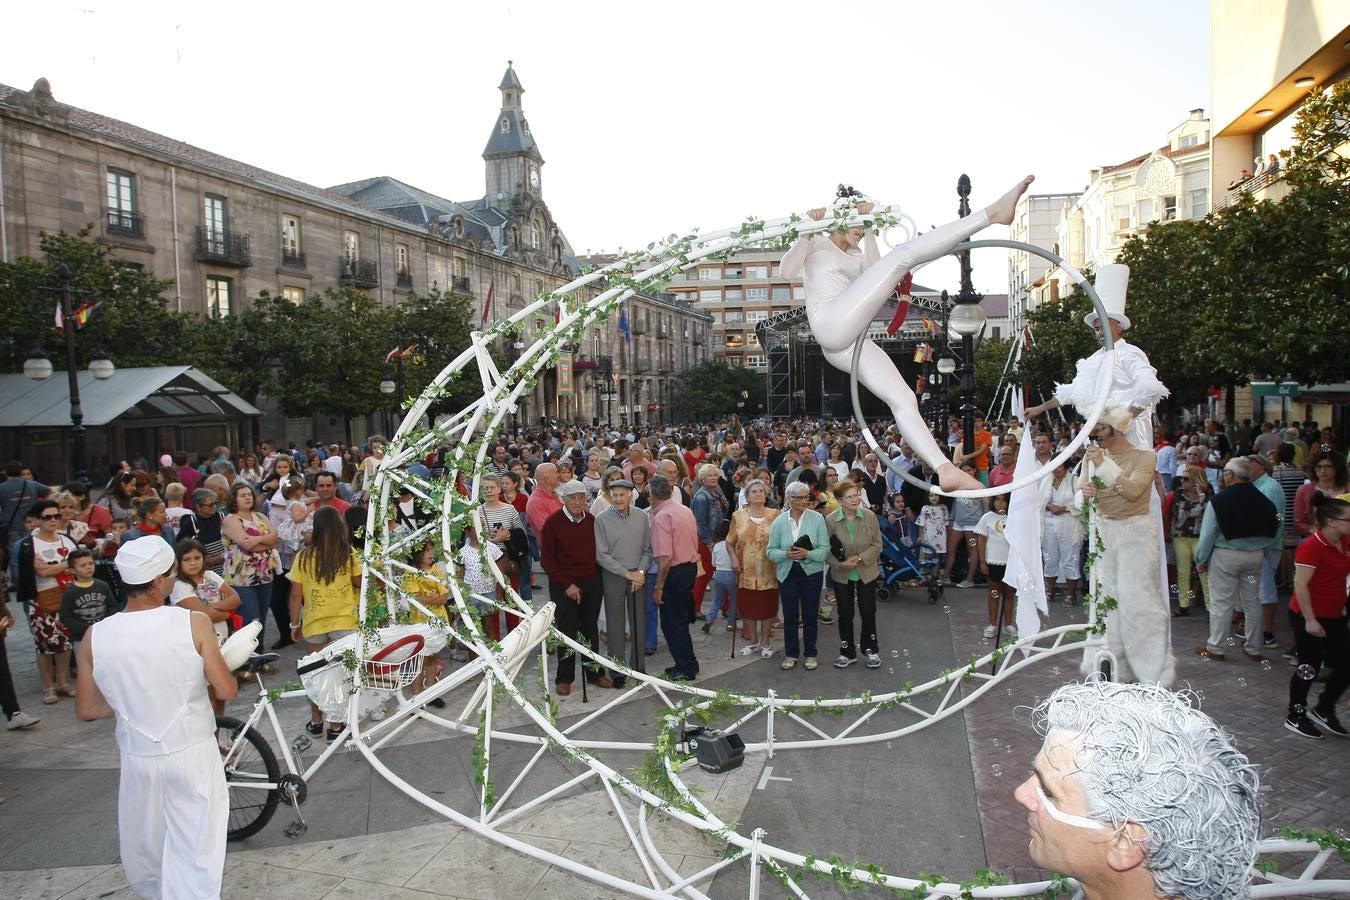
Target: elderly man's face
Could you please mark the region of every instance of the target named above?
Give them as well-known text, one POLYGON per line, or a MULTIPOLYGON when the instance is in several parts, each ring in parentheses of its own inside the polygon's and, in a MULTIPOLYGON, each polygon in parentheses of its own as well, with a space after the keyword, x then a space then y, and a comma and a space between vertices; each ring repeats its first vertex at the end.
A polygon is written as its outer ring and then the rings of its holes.
POLYGON ((632 500, 632 491, 628 488, 624 486, 618 486, 609 488, 609 499, 611 504, 621 512, 627 512, 632 500))
POLYGON ((1048 810, 1038 791, 1060 812, 1082 817, 1089 816, 1088 804, 1074 758, 1077 738, 1064 732, 1052 731, 1047 736, 1033 764, 1033 774, 1015 789, 1015 798, 1028 812, 1028 826, 1030 833, 1029 853, 1033 861, 1040 867, 1091 881, 1094 874, 1102 872, 1107 868, 1107 847, 1112 834, 1109 830, 1088 828, 1059 821, 1048 810))
POLYGON ((678 481, 678 469, 673 461, 669 460, 661 460, 657 465, 658 474, 663 475, 675 485, 678 481))
POLYGON ((574 517, 578 517, 587 509, 587 495, 585 491, 576 492, 568 495, 564 498, 564 504, 568 512, 574 517))

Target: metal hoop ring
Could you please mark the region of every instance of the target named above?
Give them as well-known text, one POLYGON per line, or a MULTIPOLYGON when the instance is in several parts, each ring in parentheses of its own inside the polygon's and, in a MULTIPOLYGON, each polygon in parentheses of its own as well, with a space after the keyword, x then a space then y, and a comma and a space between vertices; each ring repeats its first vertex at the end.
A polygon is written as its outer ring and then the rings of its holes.
MULTIPOLYGON (((861 411, 858 371, 862 348, 868 339, 866 329, 860 334, 854 345, 850 369, 850 395, 855 418, 868 445, 889 470, 908 482, 931 493, 958 498, 983 498, 1011 492, 1041 479, 1073 455, 1086 440, 1104 408, 1111 383, 1109 375, 1114 372, 1116 357, 1113 337, 1109 328, 1102 330, 1102 347, 1111 366, 1100 374, 1096 401, 1084 427, 1068 446, 1034 472, 1001 486, 946 492, 938 486, 920 480, 907 471, 902 469, 880 448, 861 411)), ((999 247, 1024 251, 1043 258, 1058 266, 1087 293, 1100 320, 1105 322, 1109 317, 1095 287, 1075 268, 1060 257, 1033 244, 1003 239, 987 239, 964 242, 955 246, 948 255, 979 248, 999 247)))

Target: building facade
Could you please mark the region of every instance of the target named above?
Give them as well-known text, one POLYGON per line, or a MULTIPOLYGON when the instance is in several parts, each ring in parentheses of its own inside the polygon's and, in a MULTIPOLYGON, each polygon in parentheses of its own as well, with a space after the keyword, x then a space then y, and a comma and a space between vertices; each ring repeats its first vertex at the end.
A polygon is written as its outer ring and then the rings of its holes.
MULTIPOLYGON (((1010 240, 1031 244, 1058 254, 1059 225, 1066 208, 1072 206, 1080 194, 1027 194, 1019 197, 1010 231, 1010 240)), ((1009 281, 1008 288, 1009 305, 1007 326, 1018 331, 1025 323, 1025 317, 1031 297, 1031 285, 1041 279, 1050 267, 1050 262, 1027 251, 1013 249, 1008 254, 1009 281)))
MULTIPOLYGON (((509 65, 499 85, 503 104, 483 153, 485 196, 468 202, 452 202, 391 178, 372 178, 324 189, 164 137, 126 122, 57 102, 45 78, 26 91, 0 84, 0 260, 38 255, 41 233, 94 228, 93 237, 124 259, 174 283, 171 309, 208 316, 236 314, 263 291, 298 301, 308 294, 345 286, 369 292, 386 305, 398 304, 412 292, 451 291, 472 296, 479 321, 497 321, 576 278, 582 266, 543 199, 543 158, 522 109, 523 86, 509 65)), ((535 393, 522 401, 517 419, 527 425, 546 419, 580 422, 603 416, 594 396, 578 389, 588 361, 598 367, 596 348, 607 346, 602 328, 592 328, 572 353, 578 377, 562 362, 541 377, 535 393)), ((343 423, 322 414, 304 420, 282 420, 269 403, 263 434, 293 440, 340 437, 343 423)), ((652 300, 668 316, 670 333, 706 332, 708 317, 682 304, 652 300)), ((529 320, 520 341, 532 341, 537 330, 553 323, 550 315, 529 320)), ((383 356, 389 348, 352 348, 383 356)), ((671 353, 671 366, 689 355, 671 353)))

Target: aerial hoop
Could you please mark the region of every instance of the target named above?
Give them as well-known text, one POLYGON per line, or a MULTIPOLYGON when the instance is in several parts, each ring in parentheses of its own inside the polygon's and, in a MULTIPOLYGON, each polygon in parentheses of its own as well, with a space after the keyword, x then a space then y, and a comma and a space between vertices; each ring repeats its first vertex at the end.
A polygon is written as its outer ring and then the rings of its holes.
MULTIPOLYGON (((931 493, 958 498, 983 498, 1011 492, 1042 479, 1074 454, 1088 438, 1105 406, 1116 361, 1113 337, 1108 327, 1102 334, 1102 348, 1106 351, 1110 366, 1101 373, 1094 406, 1079 434, 1059 453, 1033 472, 1000 486, 946 492, 936 485, 922 481, 898 466, 878 444, 861 411, 858 371, 862 348, 868 339, 866 330, 855 341, 850 369, 850 394, 854 416, 868 445, 889 470, 908 482, 931 493)), ((1063 269, 1073 282, 1087 293, 1100 320, 1107 321, 1109 317, 1094 286, 1075 268, 1060 257, 1033 244, 1003 239, 986 239, 963 242, 952 249, 951 254, 982 248, 1000 247, 1024 251, 1043 258, 1063 269)))

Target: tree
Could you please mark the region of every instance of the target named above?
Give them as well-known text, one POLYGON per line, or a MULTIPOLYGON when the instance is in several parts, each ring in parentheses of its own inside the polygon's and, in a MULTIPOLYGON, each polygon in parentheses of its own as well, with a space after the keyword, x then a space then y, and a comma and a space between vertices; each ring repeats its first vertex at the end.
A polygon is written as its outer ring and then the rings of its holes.
POLYGON ((40 237, 41 259, 22 257, 0 266, 0 329, 13 340, 12 351, 16 362, 26 357, 35 338, 55 367, 63 371, 66 360, 63 335, 55 326, 55 313, 60 301, 58 266, 64 262, 70 269, 73 308, 89 303, 97 304, 88 324, 76 332, 77 357, 83 366, 101 343, 119 367, 178 365, 192 353, 194 316, 169 311, 164 294, 174 282, 155 278, 144 270, 118 259, 109 248, 88 239, 93 226, 87 226, 74 235, 68 233, 44 234, 40 237))
POLYGON ((750 411, 760 408, 764 390, 764 376, 752 370, 731 366, 720 360, 711 360, 679 373, 676 386, 676 401, 690 418, 697 420, 710 420, 729 416, 740 411, 750 411), (744 408, 736 405, 745 402, 744 408))
MULTIPOLYGON (((421 393, 447 365, 471 344, 470 335, 474 325, 472 298, 466 294, 443 292, 436 287, 425 295, 412 294, 394 313, 392 339, 381 358, 397 344, 404 350, 412 349, 403 362, 404 396, 399 398, 402 407, 406 407, 406 400, 421 393)), ((442 413, 461 410, 481 397, 481 386, 475 378, 457 379, 445 395, 432 404, 428 411, 433 418, 442 413)), ((491 354, 499 370, 504 369, 502 353, 494 347, 491 354)), ((477 368, 470 366, 468 371, 473 374, 477 368)))
MULTIPOLYGON (((981 411, 990 410, 992 415, 999 415, 1000 409, 990 409, 995 402, 1003 400, 1004 370, 1012 344, 1011 339, 990 339, 982 340, 975 353, 975 404, 981 411)), ((1006 375, 1015 378, 1016 371, 1011 368, 1006 375)))
POLYGON ((1029 336, 1016 369, 1018 381, 1028 387, 1030 404, 1035 405, 1052 396, 1055 384, 1071 380, 1075 372, 1077 360, 1093 352, 1095 339, 1092 331, 1084 326, 1082 319, 1092 307, 1085 291, 1076 288, 1056 304, 1042 304, 1028 314, 1027 321, 1029 336))
POLYGON ((280 396, 282 389, 277 367, 292 345, 292 336, 296 331, 298 307, 292 302, 264 291, 242 313, 198 321, 196 328, 195 365, 250 403, 256 404, 262 394, 280 396))

